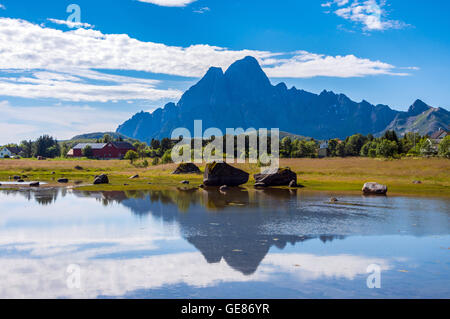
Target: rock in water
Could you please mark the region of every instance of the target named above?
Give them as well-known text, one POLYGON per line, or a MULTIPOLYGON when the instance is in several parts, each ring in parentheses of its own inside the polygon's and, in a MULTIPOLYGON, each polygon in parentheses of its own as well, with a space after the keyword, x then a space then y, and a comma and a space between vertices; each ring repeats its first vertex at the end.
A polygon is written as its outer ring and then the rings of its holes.
POLYGON ((172 174, 197 174, 201 172, 200 170, 195 164, 191 163, 181 163, 172 174))
POLYGON ((94 185, 103 184, 108 184, 109 182, 108 176, 104 174, 101 175, 97 176, 96 176, 93 183, 94 185))
POLYGON ((289 188, 290 187, 292 188, 297 187, 297 183, 296 180, 292 180, 289 184, 289 188))
POLYGON ((214 162, 206 165, 205 170, 203 184, 206 186, 220 186, 224 185, 231 186, 238 186, 247 183, 249 178, 249 174, 226 163, 218 163, 214 162))
POLYGON ((288 186, 295 187, 297 184, 297 175, 288 168, 276 168, 274 169, 266 169, 263 173, 254 175, 256 185, 275 186, 288 186), (290 186, 292 182, 294 186, 290 186))
POLYGON ((365 183, 362 190, 364 194, 373 195, 384 195, 387 193, 388 189, 386 185, 383 185, 378 183, 372 182, 367 182, 369 183, 365 183))
POLYGON ((31 187, 39 187, 40 186, 40 182, 32 182, 28 185, 31 187))
POLYGON ((59 183, 67 183, 70 181, 66 178, 61 178, 56 181, 59 183))

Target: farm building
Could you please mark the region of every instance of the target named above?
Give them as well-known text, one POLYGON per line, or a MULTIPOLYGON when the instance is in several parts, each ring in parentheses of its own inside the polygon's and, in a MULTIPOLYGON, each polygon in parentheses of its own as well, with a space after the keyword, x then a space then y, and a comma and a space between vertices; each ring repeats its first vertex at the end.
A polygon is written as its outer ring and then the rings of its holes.
POLYGON ((88 145, 92 150, 92 155, 91 157, 99 159, 122 159, 129 150, 135 150, 131 144, 127 142, 111 142, 107 143, 82 143, 78 144, 69 151, 67 155, 69 157, 83 157, 83 151, 88 145))
POLYGON ((9 158, 17 156, 19 156, 21 149, 17 147, 2 147, 4 148, 0 149, 0 158, 5 158, 5 157, 9 158))

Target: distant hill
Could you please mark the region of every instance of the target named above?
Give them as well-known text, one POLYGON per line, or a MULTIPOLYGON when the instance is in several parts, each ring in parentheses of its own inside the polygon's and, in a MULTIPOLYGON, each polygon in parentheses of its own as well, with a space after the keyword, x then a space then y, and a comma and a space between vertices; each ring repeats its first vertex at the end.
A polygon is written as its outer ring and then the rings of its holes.
POLYGON ((96 132, 94 133, 89 133, 75 136, 70 140, 91 140, 95 139, 95 140, 103 138, 105 134, 109 135, 114 139, 116 139, 120 137, 124 139, 128 139, 130 138, 122 134, 115 132, 96 132))
POLYGON ((283 82, 274 87, 254 57, 247 57, 234 63, 224 72, 219 68, 212 67, 199 82, 186 91, 177 104, 169 103, 151 113, 145 112, 138 113, 117 128, 117 132, 141 140, 149 141, 153 138, 169 137, 175 128, 184 127, 193 132, 194 120, 203 119, 203 128, 215 127, 220 129, 225 133, 225 128, 278 128, 282 131, 303 136, 309 136, 318 139, 343 138, 356 133, 366 134, 370 133, 375 134, 382 132, 389 128, 396 130, 400 133, 417 129, 422 134, 430 134, 439 127, 447 129, 450 124, 448 111, 431 107, 419 100, 414 103, 407 112, 396 111, 385 105, 373 105, 366 101, 354 102, 345 95, 324 91, 318 95, 293 87, 289 89, 283 82))

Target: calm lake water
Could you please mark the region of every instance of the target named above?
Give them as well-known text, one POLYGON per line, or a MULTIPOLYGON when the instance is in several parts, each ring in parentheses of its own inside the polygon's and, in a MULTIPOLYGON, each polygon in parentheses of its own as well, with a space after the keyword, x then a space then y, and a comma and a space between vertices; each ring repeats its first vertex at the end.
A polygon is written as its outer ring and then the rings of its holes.
POLYGON ((328 203, 330 194, 276 189, 268 190, 248 190, 234 189, 223 195, 217 189, 207 190, 173 189, 164 191, 84 192, 68 190, 40 190, 0 191, 0 298, 419 298, 450 298, 450 198, 438 198, 339 196, 339 204, 328 203), (381 288, 368 289, 368 265, 377 264, 381 270, 381 288))

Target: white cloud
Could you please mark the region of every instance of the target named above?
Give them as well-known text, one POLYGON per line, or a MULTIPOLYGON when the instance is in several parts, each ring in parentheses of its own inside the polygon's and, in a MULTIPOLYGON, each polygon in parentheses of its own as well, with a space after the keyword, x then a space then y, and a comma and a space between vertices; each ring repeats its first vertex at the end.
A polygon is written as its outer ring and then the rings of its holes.
POLYGON ((157 101, 163 99, 176 99, 181 96, 181 92, 176 90, 169 89, 165 90, 154 88, 160 81, 123 76, 111 75, 90 70, 76 69, 64 71, 32 71, 30 75, 15 77, 0 77, 0 96, 11 96, 38 99, 56 99, 64 101, 85 102, 108 102, 116 100, 142 100, 157 101), (87 82, 90 80, 109 82, 106 84, 92 84, 87 82))
POLYGON ((49 18, 47 20, 53 23, 60 25, 65 25, 69 27, 70 28, 75 28, 79 27, 86 28, 90 28, 94 27, 92 25, 88 23, 76 22, 72 22, 64 20, 61 20, 49 18))
POLYGON ((33 139, 43 134, 49 134, 61 139, 67 139, 82 133, 98 131, 110 131, 124 120, 132 115, 132 112, 120 111, 116 111, 112 112, 106 109, 95 108, 87 105, 83 106, 66 105, 40 106, 34 106, 30 107, 26 106, 12 105, 6 101, 0 101, 0 114, 2 115, 0 121, 0 145, 12 142, 19 142, 24 139, 33 139))
POLYGON ((139 0, 137 1, 147 3, 154 4, 159 6, 172 7, 184 7, 198 0, 139 0))
POLYGON ((159 43, 139 41, 124 34, 104 34, 99 31, 90 29, 79 29, 64 32, 60 30, 39 26, 23 20, 4 18, 0 18, 0 50, 2 54, 0 61, 0 69, 40 69, 58 71, 64 71, 78 69, 115 69, 144 71, 148 72, 191 77, 201 77, 211 65, 226 68, 236 60, 251 55, 257 58, 264 67, 265 71, 273 77, 293 77, 300 78, 316 76, 336 76, 334 69, 340 69, 338 76, 347 77, 380 74, 396 75, 395 67, 386 63, 359 58, 352 55, 341 57, 327 56, 300 51, 292 53, 249 50, 230 50, 226 48, 202 44, 185 47, 169 46, 159 43), (287 67, 294 63, 297 67, 295 72, 287 67), (288 55, 292 58, 279 58, 288 55))
POLYGON ((2 4, 0 4, 0 9, 5 10, 6 10, 6 7, 2 4))
POLYGON ((358 58, 354 55, 340 56, 327 56, 318 54, 314 54, 303 51, 300 51, 290 59, 284 61, 280 64, 271 68, 266 69, 267 73, 269 77, 299 77, 308 78, 318 76, 338 77, 342 78, 357 77, 361 77, 371 75, 379 75, 384 74, 401 76, 408 75, 407 73, 401 73, 393 72, 395 66, 379 61, 374 61, 367 59, 358 58))
POLYGON ((350 21, 363 25, 363 29, 366 31, 380 31, 390 29, 399 29, 408 26, 404 22, 386 19, 387 14, 384 8, 386 5, 386 1, 382 0, 379 2, 376 0, 367 0, 362 2, 355 0, 350 4, 348 0, 335 0, 335 1, 322 4, 323 7, 330 7, 335 4, 340 8, 333 12, 338 16, 350 21))
POLYGON ((205 13, 210 11, 210 8, 208 7, 203 7, 197 10, 194 10, 193 12, 201 14, 205 13))

